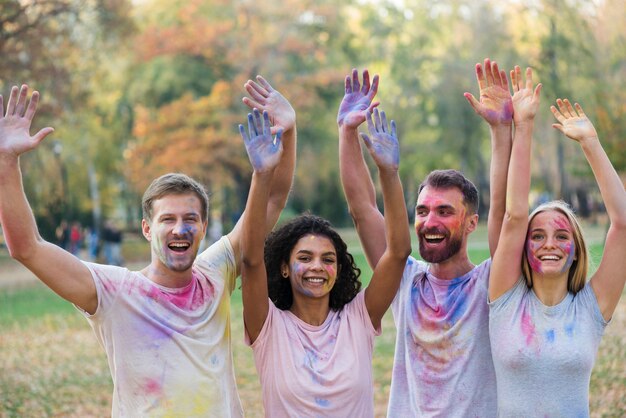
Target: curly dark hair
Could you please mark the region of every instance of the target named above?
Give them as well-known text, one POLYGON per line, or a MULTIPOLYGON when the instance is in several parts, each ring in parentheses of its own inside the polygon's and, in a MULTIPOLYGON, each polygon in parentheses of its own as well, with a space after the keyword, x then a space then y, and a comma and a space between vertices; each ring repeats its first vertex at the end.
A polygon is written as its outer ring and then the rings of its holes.
POLYGON ((335 311, 340 310, 357 295, 361 288, 361 283, 359 279, 361 271, 356 265, 352 256, 347 250, 347 245, 333 228, 329 221, 317 216, 309 214, 303 214, 289 221, 269 234, 265 242, 264 256, 268 282, 269 297, 278 309, 285 310, 290 308, 293 302, 293 296, 290 280, 283 277, 281 273, 281 267, 283 263, 288 265, 291 252, 301 237, 310 234, 327 237, 333 244, 337 253, 338 275, 335 283, 330 293, 329 307, 335 311))

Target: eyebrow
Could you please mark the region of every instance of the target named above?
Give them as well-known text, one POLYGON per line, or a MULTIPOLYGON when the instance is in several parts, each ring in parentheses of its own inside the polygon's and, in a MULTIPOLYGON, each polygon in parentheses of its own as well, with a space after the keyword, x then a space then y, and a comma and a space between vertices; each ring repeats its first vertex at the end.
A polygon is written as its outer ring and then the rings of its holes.
MULTIPOLYGON (((313 252, 308 250, 302 249, 303 250, 298 250, 296 254, 303 254, 312 255, 313 253, 313 252)), ((330 251, 322 254, 322 256, 324 256, 331 255, 336 256, 336 252, 332 251, 330 251)))
MULTIPOLYGON (((440 204, 442 205, 435 206, 434 210, 435 209, 453 209, 454 211, 455 207, 453 205, 449 204, 440 204)), ((424 204, 421 204, 416 206, 416 210, 421 209, 426 209, 430 208, 428 206, 424 204)))

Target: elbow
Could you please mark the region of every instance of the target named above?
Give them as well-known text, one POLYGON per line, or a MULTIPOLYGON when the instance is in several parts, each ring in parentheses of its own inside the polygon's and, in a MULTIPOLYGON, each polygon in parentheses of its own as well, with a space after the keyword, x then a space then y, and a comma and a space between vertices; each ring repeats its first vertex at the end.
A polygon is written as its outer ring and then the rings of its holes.
POLYGON ((263 267, 264 269, 264 261, 262 256, 260 257, 250 254, 243 254, 241 261, 243 270, 250 270, 257 269, 263 267))
POLYGON ((11 242, 7 242, 7 247, 10 257, 24 265, 28 264, 28 261, 34 258, 37 250, 38 243, 41 239, 32 241, 28 239, 27 243, 26 240, 16 243, 11 242))
POLYGON ((388 246, 389 250, 389 255, 395 259, 405 262, 411 254, 412 250, 411 248, 410 241, 401 245, 392 246, 388 246))
POLYGON ((521 223, 527 223, 528 221, 528 215, 527 211, 513 210, 507 210, 504 215, 503 220, 508 223, 512 223, 516 224, 521 223))

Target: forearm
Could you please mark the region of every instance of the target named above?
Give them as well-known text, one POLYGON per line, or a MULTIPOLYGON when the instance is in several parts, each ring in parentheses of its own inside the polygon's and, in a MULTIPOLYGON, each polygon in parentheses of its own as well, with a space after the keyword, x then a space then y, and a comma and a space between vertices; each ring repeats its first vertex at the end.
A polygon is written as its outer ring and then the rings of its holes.
POLYGON ((268 203, 270 194, 272 179, 277 170, 272 172, 260 173, 254 172, 252 178, 250 189, 245 211, 245 215, 243 223, 241 247, 242 259, 242 263, 247 266, 257 266, 263 262, 263 253, 266 231, 257 227, 266 221, 268 209, 268 203))
POLYGON ((488 236, 491 255, 493 255, 497 246, 505 210, 507 179, 512 143, 512 129, 511 124, 499 124, 497 125, 490 125, 491 144, 490 185, 490 202, 488 218, 488 236))
POLYGON ((376 204, 376 194, 369 170, 366 164, 361 148, 356 128, 347 128, 341 125, 339 128, 339 155, 340 175, 343 188, 350 212, 356 222, 362 217, 367 216, 368 211, 374 210, 378 210, 376 204))
POLYGON ((406 259, 411 251, 411 243, 408 225, 408 217, 401 183, 397 170, 382 170, 379 172, 383 197, 387 251, 397 257, 406 259))
POLYGON ((506 215, 507 219, 526 223, 528 215, 528 197, 530 189, 530 169, 532 137, 534 121, 526 121, 516 125, 515 134, 512 146, 510 162, 508 169, 506 196, 506 215))
POLYGON ((274 171, 270 188, 267 208, 266 225, 266 233, 272 230, 286 204, 293 180, 295 168, 297 141, 297 131, 295 125, 293 128, 283 132, 282 138, 283 152, 280 163, 274 171))
POLYGON ((590 165, 595 177, 610 220, 612 225, 626 227, 626 192, 624 189, 624 185, 610 161, 599 140, 595 139, 582 141, 581 146, 586 158, 590 165))
POLYGON ((40 241, 35 219, 24 192, 18 157, 10 156, 0 156, 0 222, 2 226, 6 245, 12 257, 21 261, 32 257, 40 241))

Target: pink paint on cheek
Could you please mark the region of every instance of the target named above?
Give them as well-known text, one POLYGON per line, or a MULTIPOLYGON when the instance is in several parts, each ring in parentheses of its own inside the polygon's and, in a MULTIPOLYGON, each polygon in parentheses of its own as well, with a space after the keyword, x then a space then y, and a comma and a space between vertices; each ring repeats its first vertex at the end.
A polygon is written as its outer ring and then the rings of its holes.
POLYGON ((540 260, 535 257, 534 253, 539 246, 539 244, 535 244, 529 240, 527 242, 526 253, 529 264, 532 270, 538 273, 542 272, 540 260))
POLYGON ((327 265, 326 267, 325 265, 325 269, 329 278, 333 278, 336 277, 336 270, 334 266, 327 265))

